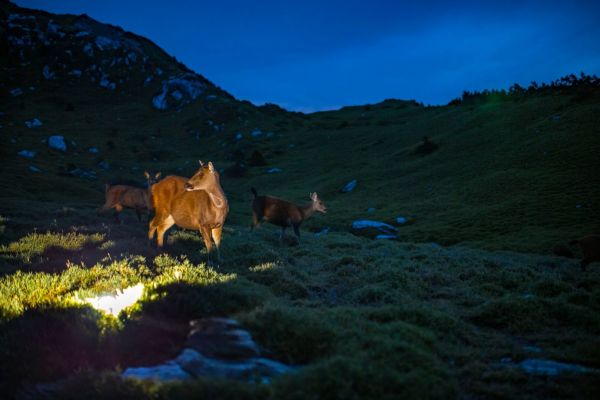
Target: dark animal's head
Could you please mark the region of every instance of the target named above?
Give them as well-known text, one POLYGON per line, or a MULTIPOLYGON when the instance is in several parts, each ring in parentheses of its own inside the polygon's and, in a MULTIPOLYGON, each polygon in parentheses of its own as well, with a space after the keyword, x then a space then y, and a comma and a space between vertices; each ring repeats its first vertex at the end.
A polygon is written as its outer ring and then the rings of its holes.
POLYGON ((316 192, 312 193, 311 193, 310 197, 313 203, 313 208, 317 211, 321 212, 322 213, 326 213, 327 210, 325 205, 322 201, 322 200, 318 198, 318 196, 316 192))
POLYGON ((211 161, 206 165, 201 161, 199 160, 200 166, 199 170, 184 184, 185 191, 190 191, 205 190, 211 187, 219 181, 219 173, 215 170, 211 161))
POLYGON ((143 173, 147 180, 148 188, 149 188, 153 185, 158 182, 161 176, 161 172, 157 172, 157 173, 153 175, 146 171, 143 173))

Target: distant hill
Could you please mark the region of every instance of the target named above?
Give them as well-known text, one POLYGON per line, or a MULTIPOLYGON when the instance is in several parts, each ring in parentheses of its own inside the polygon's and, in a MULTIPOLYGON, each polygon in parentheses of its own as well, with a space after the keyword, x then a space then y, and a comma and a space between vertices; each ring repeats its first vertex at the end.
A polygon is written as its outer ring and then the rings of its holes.
POLYGON ((345 107, 341 110, 308 114, 291 113, 273 104, 259 107, 237 99, 176 60, 149 40, 84 16, 56 15, 4 3, 0 6, 1 70, 0 133, 2 139, 0 183, 4 189, 2 215, 26 210, 34 216, 39 203, 89 208, 102 204, 102 182, 118 179, 142 180, 143 169, 191 176, 199 159, 212 160, 223 173, 223 184, 231 202, 230 224, 249 224, 250 187, 299 202, 308 201, 308 193, 316 190, 328 205, 328 216, 310 220, 305 228, 316 231, 324 227, 349 232, 354 219, 374 219, 397 224, 400 241, 436 242, 445 245, 461 243, 487 248, 545 252, 555 243, 600 230, 600 93, 597 79, 584 78, 526 88, 465 94, 445 107, 427 107, 415 101, 387 100, 377 104, 345 107), (52 149, 47 145, 49 136, 63 136, 66 151, 52 149), (416 151, 425 138, 438 147, 425 155, 416 151), (268 165, 252 166, 249 159, 258 151, 268 165), (356 178, 356 189, 343 194, 340 189, 356 178), (398 216, 411 222, 404 225, 396 223, 398 216))

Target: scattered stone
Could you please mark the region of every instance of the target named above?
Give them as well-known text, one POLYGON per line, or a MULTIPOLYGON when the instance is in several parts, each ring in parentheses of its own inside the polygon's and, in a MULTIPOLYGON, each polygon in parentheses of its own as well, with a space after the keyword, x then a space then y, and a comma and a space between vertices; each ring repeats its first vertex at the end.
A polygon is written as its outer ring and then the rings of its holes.
POLYGON ((91 43, 87 43, 83 48, 83 52, 88 56, 91 57, 95 56, 94 55, 93 45, 91 43))
POLYGON ((115 49, 120 48, 121 44, 119 40, 114 40, 108 37, 104 36, 97 36, 95 42, 96 46, 102 51, 110 49, 115 49))
POLYGON ((87 150, 88 152, 93 154, 97 154, 99 153, 99 149, 96 147, 89 147, 87 150))
POLYGON ((278 173, 281 173, 282 171, 282 169, 275 167, 271 168, 266 171, 268 174, 278 173))
POLYGON ((110 168, 110 164, 105 160, 101 160, 97 165, 97 167, 106 171, 108 171, 110 168))
POLYGON ((542 351, 543 350, 539 347, 531 345, 527 346, 523 346, 523 350, 528 352, 537 353, 541 353, 542 351))
POLYGON ((143 380, 154 380, 165 381, 204 377, 224 378, 255 382, 268 383, 273 377, 286 373, 292 372, 294 368, 273 360, 261 357, 260 350, 247 331, 243 330, 235 320, 226 318, 208 318, 190 322, 191 330, 188 336, 187 346, 177 358, 155 366, 136 368, 128 368, 121 375, 126 378, 135 378, 143 380))
POLYGON ((557 114, 552 116, 551 115, 551 120, 556 122, 559 121, 560 121, 561 117, 561 116, 557 114))
POLYGON ((43 68, 43 75, 46 80, 50 80, 55 78, 55 73, 51 71, 48 65, 45 65, 43 68))
POLYGON ((23 150, 17 153, 20 156, 31 159, 35 158, 36 152, 28 150, 23 150))
POLYGON ((155 108, 161 110, 165 110, 176 107, 180 107, 193 101, 206 90, 206 85, 202 82, 192 73, 186 73, 179 76, 170 78, 162 83, 162 89, 160 93, 153 97, 152 103, 155 108), (169 101, 169 93, 174 100, 169 101))
POLYGON ((235 137, 236 140, 238 141, 242 139, 243 138, 243 134, 241 133, 237 133, 235 137))
POLYGON ((191 375, 185 372, 176 361, 169 361, 164 364, 151 367, 127 368, 122 375, 125 378, 134 378, 142 380, 156 380, 160 381, 183 380, 191 379, 191 375))
POLYGON ((376 210, 375 209, 374 207, 370 207, 367 209, 367 213, 372 213, 376 210))
POLYGON ((320 231, 315 233, 314 235, 318 237, 321 236, 325 235, 329 233, 330 229, 329 227, 325 227, 320 231))
POLYGON ((31 165, 30 167, 29 165, 29 170, 33 172, 38 173, 42 171, 41 169, 35 166, 31 165))
POLYGON ((66 143, 63 136, 55 135, 54 136, 50 136, 48 139, 48 146, 51 148, 61 151, 65 152, 67 149, 66 143))
POLYGON ((16 97, 22 95, 23 93, 22 89, 18 88, 15 88, 10 91, 11 96, 16 97))
POLYGON ((258 128, 254 129, 251 133, 251 136, 254 137, 258 137, 262 135, 264 133, 259 129, 258 128))
POLYGON ((43 125, 41 121, 39 119, 35 118, 34 119, 29 121, 25 121, 25 123, 28 128, 32 128, 39 127, 43 125))
POLYGON ((566 363, 544 359, 526 359, 517 364, 517 365, 527 373, 536 375, 555 376, 564 373, 576 373, 580 374, 591 373, 595 374, 600 373, 599 369, 585 367, 577 364, 566 363))
POLYGON ((68 175, 79 178, 93 180, 97 179, 96 172, 92 170, 88 170, 80 168, 74 167, 76 168, 68 169, 67 171, 67 175, 68 175))
POLYGON ((110 82, 108 79, 108 75, 104 73, 103 73, 100 79, 99 84, 102 87, 111 90, 115 90, 116 86, 117 85, 113 82, 110 82))
POLYGON ((69 74, 69 75, 77 77, 81 77, 82 75, 82 71, 77 69, 72 70, 69 74))
POLYGON ((409 220, 405 217, 399 216, 401 217, 397 217, 396 220, 397 223, 402 225, 403 224, 407 223, 408 221, 409 220))
POLYGON ((378 235, 376 235, 375 238, 377 240, 385 239, 388 240, 394 240, 397 238, 396 235, 380 234, 378 235))
POLYGON ((342 193, 346 193, 350 192, 355 189, 355 188, 357 184, 357 180, 355 179, 347 183, 341 190, 342 193))
POLYGON ((398 230, 397 228, 389 224, 383 222, 372 220, 357 220, 352 223, 352 229, 357 230, 369 229, 373 229, 378 231, 386 235, 394 235, 398 230))

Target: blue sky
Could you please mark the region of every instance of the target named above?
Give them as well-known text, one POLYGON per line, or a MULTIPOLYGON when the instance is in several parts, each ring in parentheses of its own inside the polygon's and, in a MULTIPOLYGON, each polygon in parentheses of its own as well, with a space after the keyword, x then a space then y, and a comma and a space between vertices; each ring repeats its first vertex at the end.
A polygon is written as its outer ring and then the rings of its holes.
POLYGON ((149 38, 190 67, 237 97, 258 104, 271 101, 288 109, 309 112, 356 104, 375 103, 387 98, 412 99, 429 104, 444 104, 467 90, 505 88, 516 82, 525 85, 532 81, 549 81, 569 73, 586 72, 600 74, 600 1, 459 1, 325 1, 280 1, 106 0, 16 0, 18 5, 60 13, 86 13, 99 21, 113 24, 149 38))

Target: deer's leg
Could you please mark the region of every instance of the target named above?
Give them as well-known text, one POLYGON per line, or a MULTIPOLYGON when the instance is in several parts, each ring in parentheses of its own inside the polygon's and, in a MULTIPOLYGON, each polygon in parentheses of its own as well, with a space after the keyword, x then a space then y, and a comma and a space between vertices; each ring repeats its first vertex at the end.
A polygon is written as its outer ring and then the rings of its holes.
POLYGON ((200 231, 202 238, 203 238, 207 253, 207 264, 208 266, 212 266, 211 255, 212 248, 211 229, 207 227, 203 226, 201 226, 200 231))
POLYGON ((220 251, 220 247, 222 232, 223 227, 218 227, 220 228, 216 228, 212 229, 212 237, 215 243, 215 245, 217 253, 217 262, 220 263, 221 261, 220 251))
POLYGON ((119 214, 123 211, 123 207, 121 204, 117 203, 116 205, 115 203, 114 210, 115 208, 114 216, 116 223, 121 223, 121 221, 119 217, 119 214))
POLYGON ((170 214, 169 216, 161 221, 160 225, 158 225, 156 229, 157 231, 157 241, 158 247, 163 247, 164 241, 164 235, 167 230, 175 224, 174 218, 170 214))
POLYGON ((162 217, 160 213, 156 213, 153 219, 149 221, 148 239, 151 243, 157 230, 157 227, 160 225, 162 217))
POLYGON ((250 226, 250 231, 253 231, 260 223, 260 219, 255 211, 253 209, 252 216, 252 222, 250 226))
POLYGON ((285 232, 287 228, 286 226, 283 226, 281 229, 279 240, 281 242, 283 242, 283 240, 285 236, 285 232))
POLYGON ((299 244, 300 242, 300 235, 299 226, 298 224, 294 224, 293 227, 293 229, 298 241, 299 244))
POLYGON ((139 222, 141 222, 141 209, 138 207, 135 208, 135 209, 137 217, 139 222))

